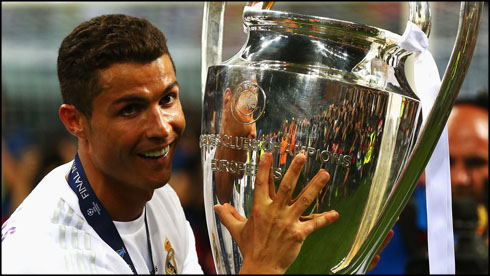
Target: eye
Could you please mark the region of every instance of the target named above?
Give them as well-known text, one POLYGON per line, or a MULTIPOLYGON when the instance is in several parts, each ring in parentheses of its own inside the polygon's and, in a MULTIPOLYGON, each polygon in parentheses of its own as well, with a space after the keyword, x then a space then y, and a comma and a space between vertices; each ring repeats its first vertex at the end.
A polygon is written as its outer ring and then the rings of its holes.
POLYGON ((162 97, 161 101, 160 99, 160 104, 163 105, 168 105, 174 102, 177 98, 177 93, 169 93, 162 97))
POLYGON ((465 159, 465 165, 470 169, 477 169, 484 166, 488 164, 488 162, 484 159, 480 157, 476 156, 472 156, 465 159))
POLYGON ((120 110, 120 114, 124 116, 131 116, 135 114, 136 114, 139 109, 138 105, 134 104, 129 104, 120 110))

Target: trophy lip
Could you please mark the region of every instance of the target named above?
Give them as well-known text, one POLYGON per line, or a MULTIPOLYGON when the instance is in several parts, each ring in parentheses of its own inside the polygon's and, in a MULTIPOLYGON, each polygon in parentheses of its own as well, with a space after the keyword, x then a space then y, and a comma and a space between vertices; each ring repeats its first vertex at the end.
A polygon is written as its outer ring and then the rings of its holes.
POLYGON ((320 34, 322 31, 326 31, 326 27, 328 27, 328 31, 343 32, 347 32, 353 36, 361 36, 365 39, 380 42, 385 41, 386 33, 391 33, 390 31, 364 24, 331 18, 297 13, 272 10, 267 10, 245 9, 243 13, 243 23, 245 27, 251 29, 255 26, 259 25, 268 26, 275 26, 281 28, 287 27, 297 29, 307 29, 320 34))

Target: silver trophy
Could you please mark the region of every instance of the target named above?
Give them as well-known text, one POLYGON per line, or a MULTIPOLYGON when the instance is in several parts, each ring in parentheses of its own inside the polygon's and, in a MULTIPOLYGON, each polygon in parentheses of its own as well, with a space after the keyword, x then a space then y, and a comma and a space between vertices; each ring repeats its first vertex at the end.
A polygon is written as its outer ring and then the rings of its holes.
MULTIPOLYGON (((257 2, 248 3, 244 9, 242 20, 249 38, 239 52, 227 61, 221 62, 221 50, 225 2, 205 2, 203 17, 202 79, 203 83, 201 148, 204 183, 204 199, 208 231, 217 273, 239 273, 242 259, 238 246, 213 210, 215 204, 231 203, 244 218, 249 216, 252 204, 255 178, 260 156, 265 151, 272 152, 274 160, 273 170, 276 188, 296 153, 302 150, 306 152, 307 160, 301 173, 293 198, 322 167, 332 175, 329 181, 304 215, 335 209, 341 215, 336 222, 313 232, 305 241, 297 258, 286 273, 364 273, 410 197, 439 139, 470 62, 476 40, 483 3, 462 3, 457 38, 436 102, 423 126, 420 99, 411 89, 405 75, 404 67, 407 57, 412 54, 396 45, 387 30, 340 20, 271 10, 272 2, 261 2, 263 8, 256 8, 257 2)), ((428 36, 430 32, 430 12, 428 3, 410 3, 410 20, 428 36)))

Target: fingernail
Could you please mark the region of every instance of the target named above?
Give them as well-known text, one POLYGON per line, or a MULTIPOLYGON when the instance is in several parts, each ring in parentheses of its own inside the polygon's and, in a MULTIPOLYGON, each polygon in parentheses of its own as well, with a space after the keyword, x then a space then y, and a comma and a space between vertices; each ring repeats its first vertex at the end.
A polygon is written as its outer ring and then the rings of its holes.
POLYGON ((299 156, 303 156, 299 158, 296 158, 296 162, 300 162, 298 163, 302 164, 306 162, 306 157, 305 155, 300 153, 301 154, 296 155, 299 156))
POLYGON ((328 179, 329 178, 329 174, 325 171, 324 171, 320 173, 320 179, 322 182, 326 182, 328 179))

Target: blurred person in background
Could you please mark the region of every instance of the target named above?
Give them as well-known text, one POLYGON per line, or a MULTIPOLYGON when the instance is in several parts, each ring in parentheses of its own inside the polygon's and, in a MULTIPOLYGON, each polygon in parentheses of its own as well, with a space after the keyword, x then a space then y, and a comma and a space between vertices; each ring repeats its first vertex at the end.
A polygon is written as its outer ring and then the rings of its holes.
POLYGON ((31 140, 22 130, 9 136, 4 140, 2 136, 2 214, 2 224, 20 204, 31 191, 34 187, 36 183, 35 179, 42 165, 42 157, 40 147, 31 140))
MULTIPOLYGON (((37 141, 37 137, 36 132, 27 126, 17 125, 9 129, 2 124, 2 190, 1 194, 2 198, 2 224, 29 194, 36 185, 50 170, 71 160, 76 151, 76 142, 74 138, 69 136, 65 132, 54 135, 47 145, 43 145, 37 141)), ((5 123, 4 116, 4 111, 2 108, 2 123, 5 123)), ((2 105, 5 105, 5 99, 2 94, 2 105)))
POLYGON ((456 102, 449 118, 448 125, 451 171, 452 190, 453 200, 466 196, 473 198, 477 205, 478 221, 477 233, 482 236, 488 241, 488 180, 489 168, 488 164, 489 160, 488 143, 488 92, 483 91, 475 98, 462 99, 456 102))
POLYGON ((457 101, 448 120, 448 128, 451 174, 453 213, 453 223, 455 243, 456 274, 488 274, 488 177, 489 163, 488 130, 489 125, 488 118, 488 91, 481 91, 476 98, 465 98, 457 101))
POLYGON ((18 126, 7 132, 4 128, 5 116, 3 107, 6 105, 4 94, 5 90, 2 85, 2 147, 1 151, 2 165, 1 195, 2 209, 2 224, 20 204, 31 191, 36 183, 36 177, 40 169, 42 160, 41 150, 32 137, 34 136, 27 127, 18 126))
POLYGON ((77 146, 76 139, 73 137, 68 135, 65 130, 65 132, 56 132, 51 139, 42 146, 42 163, 38 173, 36 176, 36 183, 40 182, 45 175, 55 168, 72 160, 77 151, 77 146))

